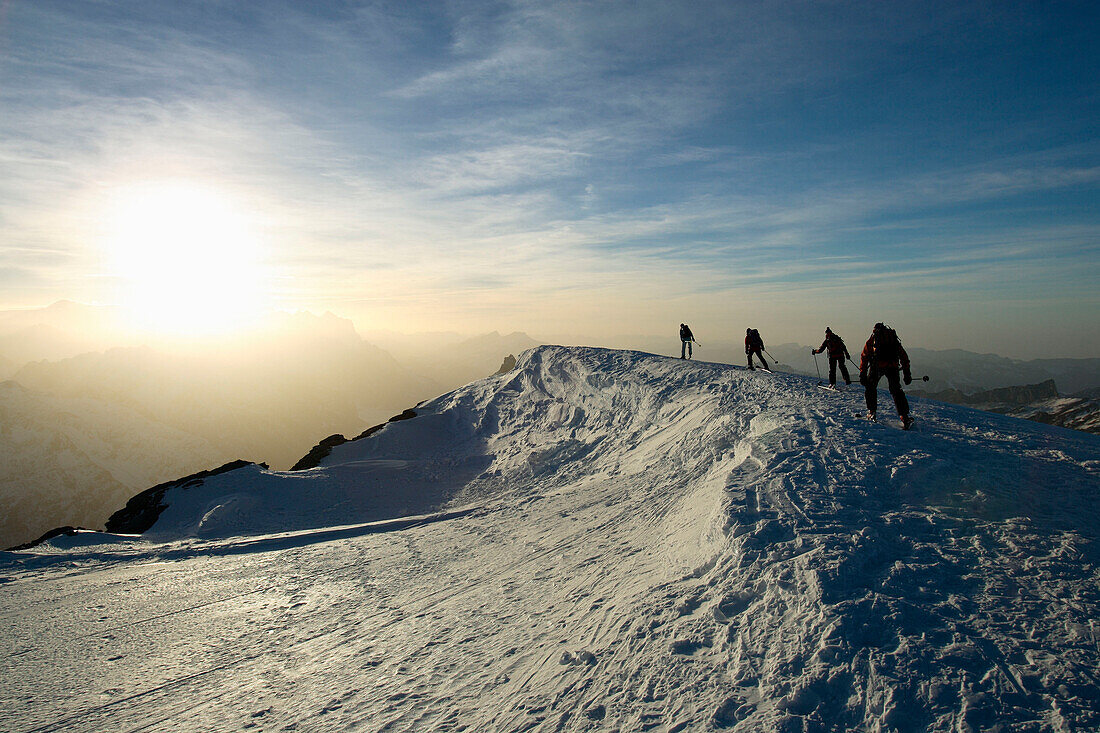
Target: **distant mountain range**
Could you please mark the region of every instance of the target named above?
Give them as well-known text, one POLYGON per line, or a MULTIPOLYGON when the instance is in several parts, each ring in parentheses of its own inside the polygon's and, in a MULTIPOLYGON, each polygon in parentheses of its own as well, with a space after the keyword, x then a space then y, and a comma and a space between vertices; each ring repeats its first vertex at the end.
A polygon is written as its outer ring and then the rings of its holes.
POLYGON ((98 526, 134 492, 157 482, 230 460, 231 454, 216 444, 143 415, 132 408, 87 397, 66 397, 30 390, 13 381, 0 382, 0 546, 7 546, 33 538, 58 525, 98 526))
POLYGON ((142 488, 240 457, 287 469, 323 437, 334 434, 355 435, 408 407, 496 371, 507 354, 520 352, 536 343, 524 334, 489 334, 474 338, 405 340, 406 363, 360 337, 350 321, 328 314, 275 314, 258 330, 246 336, 207 341, 173 349, 129 344, 123 332, 109 328, 111 315, 88 305, 62 303, 36 311, 0 312, 0 373, 11 379, 0 392, 0 547, 26 542, 52 526, 65 525, 99 526, 118 502, 142 488), (116 344, 111 348, 83 351, 92 343, 116 344))
POLYGON ((970 406, 987 411, 1014 416, 1053 425, 1100 434, 1100 397, 1090 395, 1098 390, 1074 395, 1061 395, 1053 378, 1037 384, 1000 388, 967 394, 955 389, 929 393, 913 390, 914 394, 941 401, 970 406))
MULTIPOLYGON (((1065 393, 1075 394, 1090 389, 1100 390, 1100 358, 1017 360, 993 354, 982 354, 956 349, 938 351, 905 344, 916 376, 929 375, 928 389, 935 391, 950 389, 971 392, 1038 383, 1053 378, 1065 393)), ((779 370, 814 376, 827 375, 828 359, 823 355, 818 356, 816 362, 810 350, 820 344, 807 345, 789 342, 769 343, 765 334, 769 364, 778 359, 779 370)), ((695 346, 695 360, 741 365, 746 364, 742 340, 702 339, 703 344, 695 346)), ((612 345, 616 348, 637 349, 654 353, 679 356, 680 344, 674 333, 668 339, 642 336, 615 339, 612 345)), ((854 379, 858 372, 858 362, 865 339, 861 337, 848 339, 847 345, 853 360, 847 366, 854 379)))
POLYGON ((509 354, 517 355, 541 343, 520 331, 504 335, 496 331, 473 337, 466 337, 450 332, 403 334, 386 331, 372 331, 364 333, 364 338, 384 349, 400 362, 424 376, 450 389, 487 376, 500 365, 502 359, 509 354), (486 372, 487 364, 492 366, 486 372))

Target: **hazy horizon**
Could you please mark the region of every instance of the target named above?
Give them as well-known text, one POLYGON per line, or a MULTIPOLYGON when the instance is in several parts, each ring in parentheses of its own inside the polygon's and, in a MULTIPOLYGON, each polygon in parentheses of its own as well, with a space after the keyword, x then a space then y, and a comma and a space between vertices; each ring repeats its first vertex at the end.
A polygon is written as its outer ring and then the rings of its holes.
MULTIPOLYGON (((624 333, 544 333, 520 327, 491 327, 481 331, 464 331, 441 328, 417 331, 403 331, 391 328, 372 328, 333 311, 275 310, 254 313, 250 321, 225 329, 211 329, 187 334, 166 332, 134 324, 121 307, 82 303, 66 299, 45 306, 0 310, 0 358, 4 358, 13 337, 26 339, 31 328, 37 324, 61 331, 53 336, 65 343, 65 357, 41 353, 21 361, 53 360, 120 347, 150 347, 170 353, 212 353, 231 344, 235 347, 262 344, 296 322, 307 330, 335 318, 327 327, 339 331, 348 327, 365 342, 398 353, 413 343, 415 359, 427 356, 431 346, 445 347, 490 336, 522 335, 535 343, 646 350, 679 355, 678 323, 668 323, 667 333, 648 332, 624 333)), ((940 352, 958 349, 981 355, 991 355, 1024 362, 1045 359, 1099 359, 1098 354, 1077 356, 1024 349, 983 350, 920 341, 895 322, 908 349, 940 352)), ((715 347, 739 352, 744 336, 741 324, 711 332, 695 321, 691 324, 697 340, 696 359, 715 358, 715 347)), ((816 346, 822 341, 822 330, 805 325, 792 332, 761 332, 769 346, 816 346)), ((866 329, 843 327, 844 321, 833 321, 832 330, 844 337, 855 357, 870 333, 871 322, 866 329)), ((722 359, 740 364, 740 354, 723 353, 722 359)))
POLYGON ((686 321, 704 341, 758 327, 768 340, 813 343, 826 324, 856 342, 879 320, 895 324, 908 344, 1024 357, 1100 357, 1100 112, 1097 8, 1070 4, 644 2, 630 5, 473 0, 450 3, 88 3, 42 0, 6 3, 0 21, 0 308, 41 307, 60 299, 119 306, 144 328, 182 335, 236 325, 270 308, 336 313, 366 331, 524 331, 549 339, 613 342, 628 334, 671 334, 686 321))

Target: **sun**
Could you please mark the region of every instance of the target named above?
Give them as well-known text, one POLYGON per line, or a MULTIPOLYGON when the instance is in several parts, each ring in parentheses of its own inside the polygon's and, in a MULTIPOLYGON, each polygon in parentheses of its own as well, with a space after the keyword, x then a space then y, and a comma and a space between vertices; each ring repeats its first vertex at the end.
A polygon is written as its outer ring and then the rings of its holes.
POLYGON ((115 191, 109 208, 105 243, 106 271, 119 286, 118 298, 140 327, 161 333, 194 335, 235 330, 260 313, 264 305, 262 253, 255 226, 243 207, 229 194, 212 186, 183 181, 156 181, 124 186, 115 191))

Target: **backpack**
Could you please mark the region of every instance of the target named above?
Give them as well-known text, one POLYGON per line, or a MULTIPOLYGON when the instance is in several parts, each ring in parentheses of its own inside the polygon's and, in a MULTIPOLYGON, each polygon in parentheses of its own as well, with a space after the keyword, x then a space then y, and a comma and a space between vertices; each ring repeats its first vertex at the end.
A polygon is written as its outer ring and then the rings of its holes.
POLYGON ((883 329, 875 334, 874 353, 875 361, 879 363, 895 363, 899 361, 900 355, 900 342, 894 329, 885 326, 883 329))

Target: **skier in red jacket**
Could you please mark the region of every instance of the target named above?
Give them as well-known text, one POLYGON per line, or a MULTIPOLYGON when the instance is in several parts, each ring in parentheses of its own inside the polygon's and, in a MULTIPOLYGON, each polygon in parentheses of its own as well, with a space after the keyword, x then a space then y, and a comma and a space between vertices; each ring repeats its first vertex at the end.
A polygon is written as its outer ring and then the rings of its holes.
POLYGON ((838 364, 846 385, 852 383, 844 360, 851 358, 842 338, 834 334, 828 326, 825 330, 825 338, 820 348, 811 350, 814 355, 828 351, 829 361, 829 385, 835 387, 836 383, 836 371, 838 364))
POLYGON ((860 371, 860 383, 866 387, 866 402, 868 409, 868 418, 874 420, 877 406, 877 387, 881 377, 886 376, 890 392, 893 397, 897 411, 902 420, 904 429, 909 429, 913 421, 909 414, 909 407, 907 399, 902 389, 899 377, 903 374, 906 386, 912 382, 909 358, 894 330, 880 322, 875 324, 872 334, 866 343, 861 354, 860 371))

